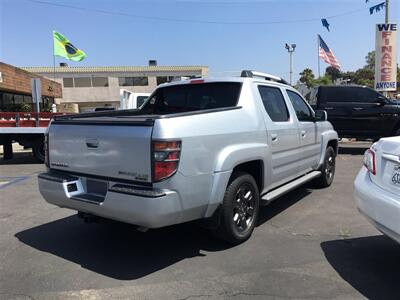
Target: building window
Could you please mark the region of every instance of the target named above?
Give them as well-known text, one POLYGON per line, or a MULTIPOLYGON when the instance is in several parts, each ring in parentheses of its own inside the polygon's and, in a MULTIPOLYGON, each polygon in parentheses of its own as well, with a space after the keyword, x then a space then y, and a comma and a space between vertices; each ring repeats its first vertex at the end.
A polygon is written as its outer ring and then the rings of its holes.
POLYGON ((74 86, 77 87, 91 87, 91 78, 89 77, 77 77, 75 78, 74 79, 74 86))
MULTIPOLYGON (((27 112, 36 111, 36 104, 32 103, 32 97, 29 95, 18 94, 6 93, 0 92, 0 111, 13 112, 27 112)), ((50 106, 53 102, 53 98, 45 96, 42 96, 41 111, 50 111, 50 106)))
POLYGON ((93 87, 108 87, 109 85, 108 81, 108 77, 92 77, 92 81, 93 87))
POLYGON ((14 102, 15 104, 19 104, 24 103, 24 100, 23 95, 15 94, 14 97, 14 102))
POLYGON ((73 78, 63 78, 63 84, 64 88, 72 88, 73 86, 73 78))
POLYGON ((147 86, 148 84, 148 77, 119 77, 119 86, 147 86))
POLYGON ((157 77, 157 85, 159 85, 165 83, 171 82, 174 78, 174 76, 161 76, 157 77))

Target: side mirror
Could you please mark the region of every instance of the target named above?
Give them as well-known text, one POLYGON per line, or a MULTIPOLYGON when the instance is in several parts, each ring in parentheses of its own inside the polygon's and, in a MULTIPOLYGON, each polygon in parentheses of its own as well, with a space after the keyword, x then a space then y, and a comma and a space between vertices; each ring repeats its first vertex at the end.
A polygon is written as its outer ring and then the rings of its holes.
POLYGON ((315 122, 318 122, 327 121, 328 118, 327 113, 325 110, 316 110, 315 113, 314 118, 315 122))
POLYGON ((377 102, 379 106, 383 106, 386 105, 387 101, 386 103, 386 98, 382 96, 379 96, 377 100, 377 102))

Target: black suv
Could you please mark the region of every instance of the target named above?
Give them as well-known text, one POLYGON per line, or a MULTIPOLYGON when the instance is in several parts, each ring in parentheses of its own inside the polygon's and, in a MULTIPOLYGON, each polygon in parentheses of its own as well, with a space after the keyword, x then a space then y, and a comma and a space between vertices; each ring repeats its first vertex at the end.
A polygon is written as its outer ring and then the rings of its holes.
POLYGON ((313 109, 324 110, 328 112, 328 119, 332 124, 340 137, 345 137, 377 140, 382 137, 400 135, 400 104, 398 101, 389 99, 369 87, 349 85, 347 86, 321 86, 317 88, 311 93, 309 101, 313 109))

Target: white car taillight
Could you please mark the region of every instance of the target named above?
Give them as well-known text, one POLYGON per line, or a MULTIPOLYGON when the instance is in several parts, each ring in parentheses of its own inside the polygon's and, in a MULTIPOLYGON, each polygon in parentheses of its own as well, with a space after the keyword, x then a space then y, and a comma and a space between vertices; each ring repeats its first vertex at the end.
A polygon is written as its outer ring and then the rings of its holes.
POLYGON ((177 170, 180 157, 181 145, 181 141, 153 141, 153 181, 160 181, 169 177, 173 175, 177 170))
POLYGON ((363 161, 364 166, 368 169, 368 171, 374 175, 376 175, 376 164, 375 153, 373 150, 369 149, 365 152, 364 156, 363 161))

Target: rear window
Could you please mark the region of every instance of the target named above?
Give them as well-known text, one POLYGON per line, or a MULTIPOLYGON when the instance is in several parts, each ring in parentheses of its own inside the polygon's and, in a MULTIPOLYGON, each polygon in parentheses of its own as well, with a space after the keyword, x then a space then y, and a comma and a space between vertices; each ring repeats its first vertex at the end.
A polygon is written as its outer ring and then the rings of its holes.
POLYGON ((377 102, 377 97, 378 99, 379 94, 373 90, 363 87, 323 87, 320 92, 322 98, 324 102, 362 102, 366 103, 373 102, 377 102))
POLYGON ((152 114, 168 114, 195 111, 202 110, 232 107, 236 106, 237 104, 242 84, 238 82, 217 82, 213 83, 187 84, 163 87, 158 89, 146 103, 142 109, 145 113, 152 114))
POLYGON ((148 99, 148 96, 137 96, 137 107, 138 107, 142 106, 144 102, 148 99))

